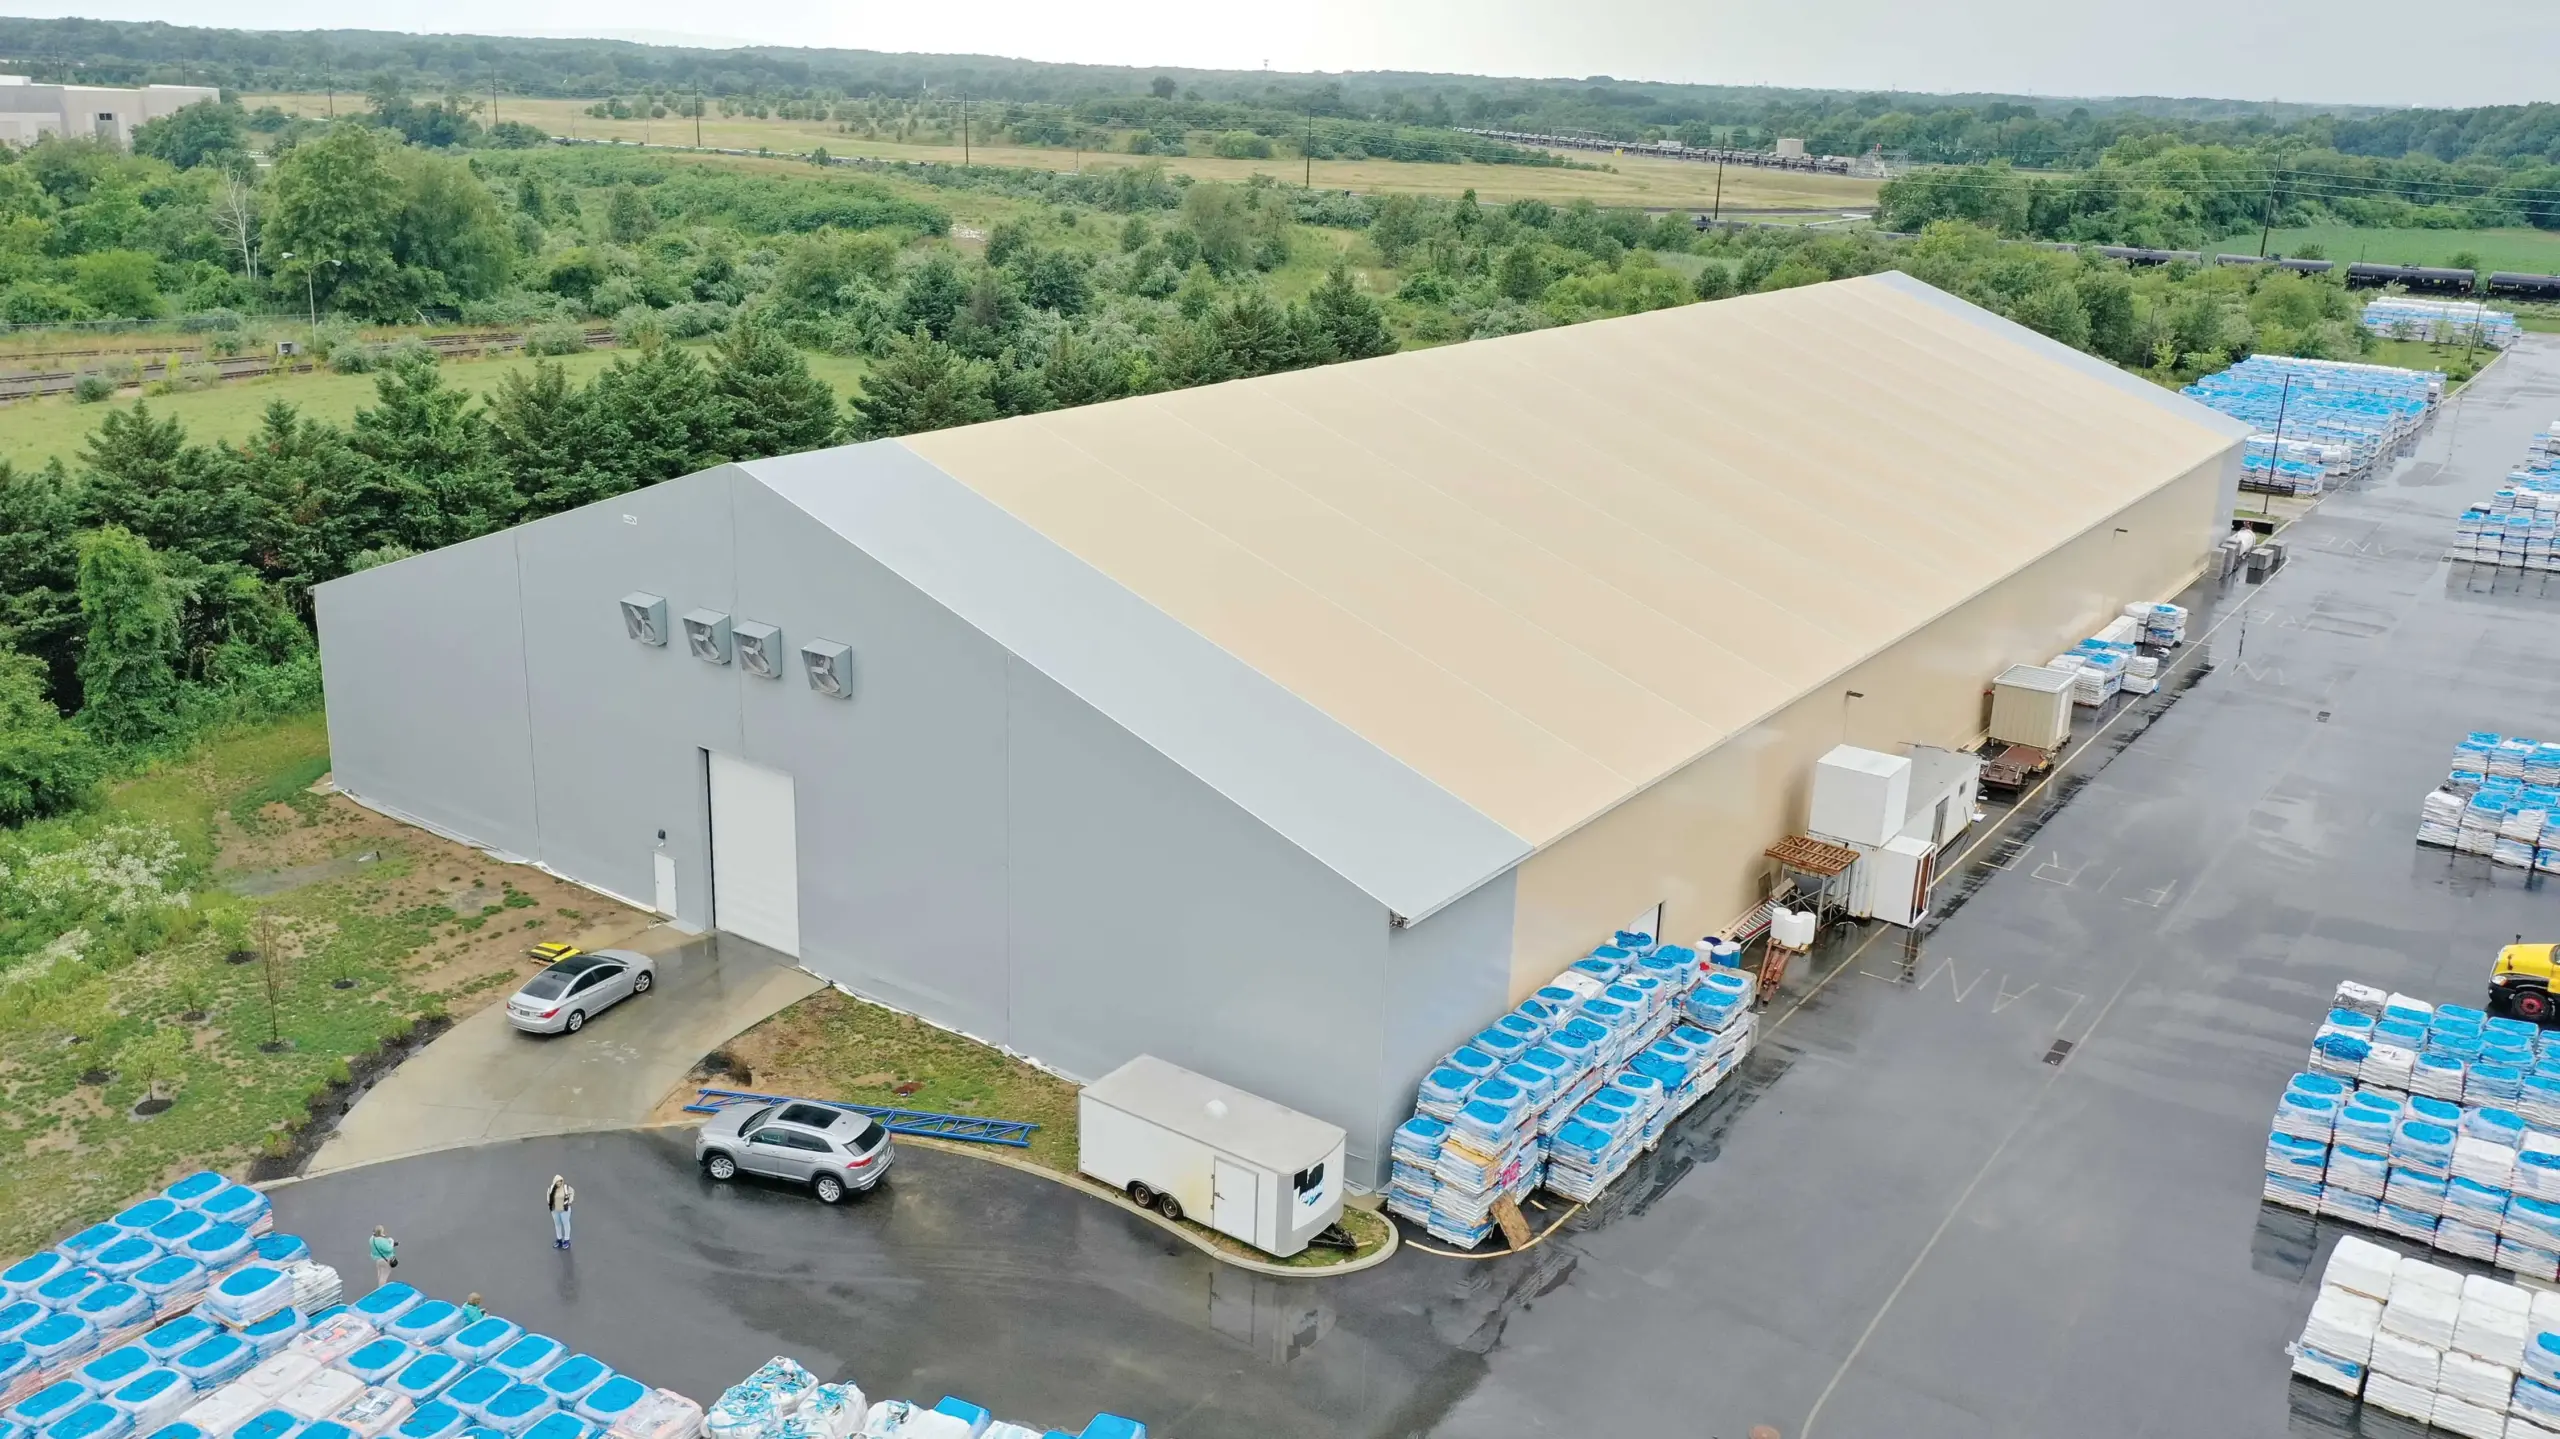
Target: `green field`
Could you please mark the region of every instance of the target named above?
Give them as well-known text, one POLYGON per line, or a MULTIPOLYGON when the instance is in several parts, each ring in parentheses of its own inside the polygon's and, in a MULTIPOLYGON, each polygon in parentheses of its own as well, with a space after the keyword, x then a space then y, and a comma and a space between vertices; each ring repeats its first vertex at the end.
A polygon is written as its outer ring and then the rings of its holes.
MULTIPOLYGON (((264 408, 275 399, 295 404, 307 416, 342 425, 374 400, 375 382, 371 375, 344 375, 322 371, 231 382, 146 399, 155 413, 178 418, 191 441, 238 441, 255 431, 264 408)), ((131 407, 139 392, 128 389, 112 401, 83 405, 64 395, 0 405, 0 463, 34 467, 55 456, 74 461, 84 439, 110 407, 131 407)), ((450 384, 475 393, 487 392, 509 374, 527 369, 535 362, 518 354, 496 359, 447 362, 442 368, 450 384)), ((849 400, 858 390, 861 360, 811 352, 807 357, 811 370, 849 400)), ((611 361, 611 351, 591 351, 560 358, 572 381, 584 381, 611 361)))
POLYGON ((2332 261, 2443 265, 2458 252, 2469 251, 2478 257, 2482 269, 2560 274, 2560 232, 2521 228, 2466 230, 2414 229, 2366 229, 2343 226, 2274 230, 2269 242, 2270 253, 2297 254, 2304 245, 2317 245, 2332 261))

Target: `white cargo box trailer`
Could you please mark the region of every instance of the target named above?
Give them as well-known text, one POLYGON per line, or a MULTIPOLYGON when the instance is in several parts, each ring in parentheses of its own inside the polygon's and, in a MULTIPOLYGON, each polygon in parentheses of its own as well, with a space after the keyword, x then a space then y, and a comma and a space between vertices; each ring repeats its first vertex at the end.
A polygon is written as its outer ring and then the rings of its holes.
POLYGON ((1152 1056, 1139 1056, 1081 1091, 1079 1098, 1080 1168, 1085 1173, 1175 1217, 1187 1217, 1275 1256, 1295 1256, 1320 1231, 1337 1221, 1343 1207, 1343 1129, 1152 1056))

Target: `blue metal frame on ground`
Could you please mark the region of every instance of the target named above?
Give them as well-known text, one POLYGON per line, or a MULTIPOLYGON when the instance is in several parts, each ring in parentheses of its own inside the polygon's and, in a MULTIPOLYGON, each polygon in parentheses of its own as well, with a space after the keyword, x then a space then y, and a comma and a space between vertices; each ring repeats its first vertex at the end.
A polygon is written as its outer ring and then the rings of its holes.
POLYGON ((892 1133, 1028 1148, 1032 1132, 1041 1126, 1032 1122, 945 1114, 782 1095, 702 1088, 697 1101, 684 1107, 687 1113, 713 1114, 728 1106, 743 1103, 770 1103, 796 1099, 867 1115, 892 1133))

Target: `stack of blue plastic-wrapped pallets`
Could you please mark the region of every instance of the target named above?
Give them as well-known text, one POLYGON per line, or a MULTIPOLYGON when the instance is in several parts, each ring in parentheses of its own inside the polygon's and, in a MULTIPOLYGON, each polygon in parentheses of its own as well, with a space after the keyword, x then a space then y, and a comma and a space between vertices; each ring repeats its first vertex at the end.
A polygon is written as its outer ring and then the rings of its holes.
POLYGON ((2441 372, 2260 354, 2193 383, 2183 393, 2256 429, 2243 445, 2243 488, 2309 496, 2366 474, 2394 454, 2424 426, 2443 393, 2445 378, 2441 372))
POLYGON ((2525 459, 2488 498, 2465 508, 2456 520, 2455 535, 2446 557, 2458 561, 2531 571, 2560 571, 2560 451, 2555 451, 2553 438, 2546 433, 2535 435, 2525 459))
POLYGON ((2431 299, 2403 295, 2378 297, 2367 302, 2361 317, 2362 328, 2384 337, 2447 344, 2484 344, 2501 350, 2519 341, 2522 331, 2514 313, 2490 309, 2480 302, 2431 299))
POLYGON ((2423 799, 2417 842, 2489 857, 2494 863, 2515 868, 2560 872, 2560 828, 2550 821, 2560 810, 2560 745, 2477 730, 2456 745, 2447 779, 2423 799))
POLYGON ((2355 1222, 2548 1281, 2560 1270, 2560 1035, 2461 1005, 2436 1005, 2351 982, 2341 985, 2313 1041, 2308 1069, 2289 1080, 2270 1129, 2264 1195, 2272 1202, 2355 1222))
POLYGON ((493 1315, 471 1323, 460 1307, 394 1282, 346 1306, 336 1271, 313 1261, 302 1239, 271 1232, 266 1197, 208 1171, 0 1273, 0 1439, 693 1439, 703 1412, 688 1399, 617 1374, 601 1361, 493 1315))
POLYGON ((1747 1005, 1728 1006, 1718 997, 1704 1007, 1720 1021, 1713 1029, 1696 1022, 1700 998, 1745 983, 1734 970, 1706 968, 1689 946, 1657 945, 1652 936, 1621 931, 1431 1068, 1418 1089, 1415 1115, 1391 1139, 1386 1208, 1446 1242, 1471 1248, 1491 1234, 1494 1203, 1541 1187, 1575 1201, 1594 1198, 1746 1054, 1753 1029, 1747 1005))
POLYGON ((1098 1414, 1075 1435, 997 1419, 982 1405, 948 1394, 929 1407, 896 1398, 867 1403, 860 1386, 850 1381, 821 1383, 794 1359, 779 1355, 723 1394, 703 1419, 706 1439, 1146 1439, 1146 1425, 1112 1414, 1098 1414))

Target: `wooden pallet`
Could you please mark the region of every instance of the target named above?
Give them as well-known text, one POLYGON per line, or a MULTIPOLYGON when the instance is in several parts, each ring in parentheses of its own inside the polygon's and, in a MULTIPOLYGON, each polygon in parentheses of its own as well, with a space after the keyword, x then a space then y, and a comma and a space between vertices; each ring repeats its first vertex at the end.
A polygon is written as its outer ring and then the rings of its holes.
POLYGON ((1792 835, 1770 846, 1764 851, 1765 857, 1789 869, 1827 879, 1846 873, 1860 858, 1856 850, 1815 839, 1807 835, 1792 835))

